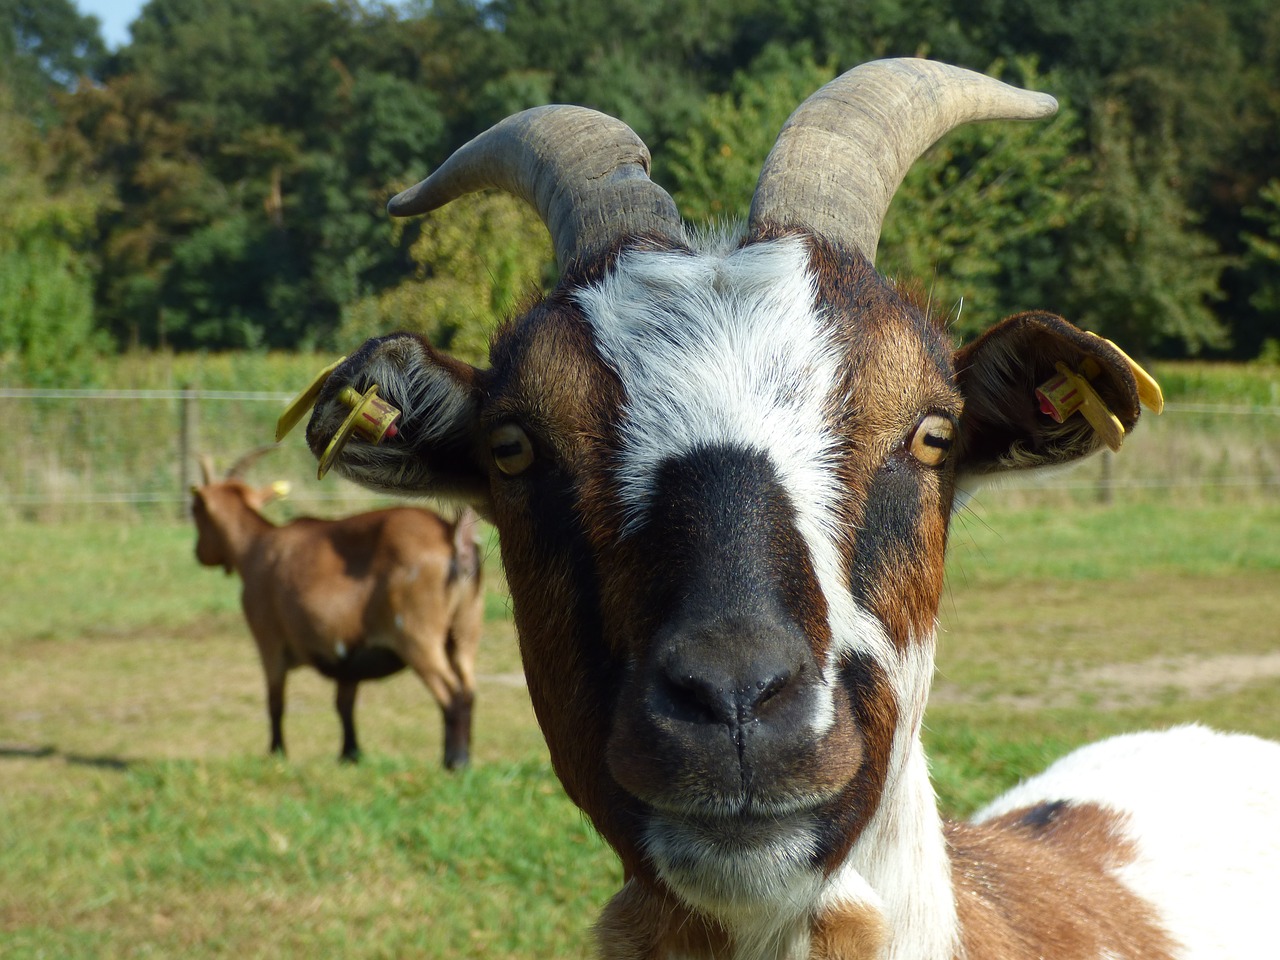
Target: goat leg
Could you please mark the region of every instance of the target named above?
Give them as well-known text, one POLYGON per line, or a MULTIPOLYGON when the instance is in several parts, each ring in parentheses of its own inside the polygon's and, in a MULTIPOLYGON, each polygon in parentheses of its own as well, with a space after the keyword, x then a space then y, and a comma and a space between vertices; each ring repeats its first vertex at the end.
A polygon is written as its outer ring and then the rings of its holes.
POLYGON ((354 720, 354 712, 358 683, 354 681, 338 681, 335 703, 343 728, 343 745, 339 760, 346 762, 358 762, 361 756, 357 741, 354 720))

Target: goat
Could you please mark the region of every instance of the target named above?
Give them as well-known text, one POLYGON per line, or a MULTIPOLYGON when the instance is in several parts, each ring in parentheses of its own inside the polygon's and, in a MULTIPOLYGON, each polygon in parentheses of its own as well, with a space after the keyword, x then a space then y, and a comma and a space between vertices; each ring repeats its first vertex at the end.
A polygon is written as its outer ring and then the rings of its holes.
POLYGON ((276 486, 252 487, 240 475, 263 449, 241 458, 221 481, 215 479, 209 462, 202 457, 203 485, 193 487, 192 512, 197 530, 196 557, 201 564, 241 575, 243 612, 258 648, 266 679, 272 753, 285 753, 282 725, 287 672, 306 664, 337 683, 335 704, 344 731, 340 759, 355 762, 360 755, 353 716, 359 682, 389 676, 410 665, 441 707, 444 723, 444 765, 452 770, 468 763, 475 687, 475 659, 483 624, 483 593, 474 513, 468 510, 453 525, 428 510, 395 507, 330 521, 303 517, 278 527, 262 515, 261 508, 279 494, 276 486))
POLYGON ((614 960, 713 958, 789 960, 1252 957, 1274 950, 1270 903, 1280 885, 1280 744, 1188 728, 1105 741, 1068 758, 967 824, 941 822, 919 735, 931 678, 949 518, 975 484, 992 475, 1068 463, 1098 450, 1105 434, 1084 418, 1047 416, 1035 395, 1057 372, 1085 370, 1095 410, 1110 410, 1116 438, 1135 426, 1146 385, 1115 346, 1043 310, 1017 314, 956 350, 941 318, 872 266, 883 216, 908 167, 936 138, 965 121, 1044 118, 1056 101, 944 64, 908 58, 863 64, 821 89, 793 113, 766 161, 741 234, 691 238, 669 196, 649 178, 647 149, 623 122, 580 107, 550 105, 514 115, 482 134, 389 204, 392 215, 419 215, 479 188, 499 188, 532 202, 550 229, 562 275, 556 287, 494 334, 488 370, 470 367, 407 333, 368 340, 324 384, 307 430, 318 457, 348 412, 337 391, 374 385, 404 413, 397 438, 377 446, 355 438, 337 460, 338 471, 373 488, 450 496, 473 505, 497 524, 530 695, 559 780, 623 861, 625 883, 595 926, 599 955, 614 960))

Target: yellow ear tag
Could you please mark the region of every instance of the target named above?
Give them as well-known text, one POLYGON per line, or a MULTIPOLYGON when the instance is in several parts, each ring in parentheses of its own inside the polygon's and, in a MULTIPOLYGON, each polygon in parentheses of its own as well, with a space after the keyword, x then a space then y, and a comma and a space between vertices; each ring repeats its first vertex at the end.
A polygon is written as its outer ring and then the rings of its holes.
POLYGON ((321 370, 307 387, 289 403, 277 421, 275 439, 278 443, 289 433, 314 405, 322 387, 332 373, 346 358, 345 355, 321 370))
POLYGON ((317 478, 322 479, 332 466, 354 432, 359 433, 371 443, 377 444, 385 437, 397 435, 398 431, 394 424, 401 411, 377 397, 377 386, 375 383, 362 395, 350 386, 345 387, 338 393, 338 400, 353 409, 331 440, 320 459, 317 478))
POLYGON ((1120 421, 1109 409, 1084 376, 1074 372, 1061 360, 1054 365, 1059 375, 1042 384, 1036 391, 1042 411, 1060 423, 1078 411, 1082 414, 1111 450, 1116 451, 1120 449, 1125 431, 1120 421))
POLYGON ((1158 383, 1144 368, 1131 358, 1112 341, 1099 337, 1104 340, 1125 360, 1136 380, 1140 403, 1157 415, 1162 412, 1164 404, 1162 391, 1158 383))
POLYGON ((288 481, 279 480, 272 483, 271 488, 274 499, 282 499, 288 496, 291 490, 291 486, 288 481))
MULTIPOLYGON (((1088 380, 1099 375, 1101 368, 1093 357, 1084 358, 1079 373, 1073 372, 1063 361, 1054 364, 1059 374, 1037 387, 1036 394, 1042 412, 1061 423, 1078 410, 1112 450, 1119 451, 1125 432, 1123 426, 1092 387, 1088 380)), ((1164 403, 1162 391, 1157 382, 1146 370, 1111 341, 1090 332, 1090 336, 1104 341, 1124 359, 1135 379, 1140 403, 1157 415, 1162 412, 1164 403)))

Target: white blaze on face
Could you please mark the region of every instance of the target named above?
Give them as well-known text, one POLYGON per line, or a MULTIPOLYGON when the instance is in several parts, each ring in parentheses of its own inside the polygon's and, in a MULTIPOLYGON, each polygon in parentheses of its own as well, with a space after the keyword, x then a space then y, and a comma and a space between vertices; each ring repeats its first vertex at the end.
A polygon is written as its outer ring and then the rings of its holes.
POLYGON ((831 331, 832 321, 818 309, 807 241, 792 237, 731 250, 694 254, 638 250, 626 251, 606 278, 575 295, 592 327, 598 351, 619 377, 626 395, 620 419, 622 446, 617 475, 629 530, 641 521, 651 498, 656 472, 665 461, 704 446, 734 447, 766 455, 788 495, 831 612, 833 642, 827 669, 853 654, 871 657, 888 668, 894 652, 882 624, 855 603, 849 590, 848 573, 838 551, 837 505, 842 494, 836 474, 838 442, 827 417, 847 399, 835 396, 842 359, 831 331))

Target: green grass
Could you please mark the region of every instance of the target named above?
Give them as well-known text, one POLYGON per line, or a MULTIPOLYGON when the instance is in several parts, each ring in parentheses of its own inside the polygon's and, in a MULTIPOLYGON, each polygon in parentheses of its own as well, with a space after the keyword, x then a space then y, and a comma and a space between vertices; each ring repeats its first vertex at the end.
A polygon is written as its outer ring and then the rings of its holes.
POLYGON ((0 833, 7 869, 21 868, 36 885, 5 884, 0 893, 4 956, 386 956, 475 957, 557 955, 581 949, 583 918, 597 911, 607 886, 619 883, 619 871, 607 850, 564 797, 544 762, 493 764, 450 778, 402 759, 381 758, 354 768, 253 758, 213 762, 183 761, 139 763, 122 770, 95 770, 82 777, 80 788, 57 800, 60 815, 78 829, 44 830, 35 827, 47 814, 50 797, 30 794, 9 805, 0 833))
MULTIPOLYGON (((118 635, 133 631, 182 630, 198 624, 198 631, 206 634, 211 623, 225 629, 240 624, 239 582, 218 568, 199 567, 194 557, 195 531, 192 525, 169 520, 148 522, 136 517, 126 521, 93 520, 68 524, 20 522, 0 527, 6 539, 6 581, 2 594, 8 602, 0 603, 0 649, 9 640, 118 635)), ((493 531, 486 527, 486 574, 496 582, 487 599, 487 615, 494 620, 506 616, 507 604, 493 531)), ((263 511, 275 521, 284 523, 295 511, 289 503, 272 503, 263 511)))
POLYGON ((1238 363, 1195 361, 1163 362, 1152 363, 1150 370, 1160 384, 1167 401, 1189 403, 1218 403, 1263 406, 1280 406, 1280 368, 1273 364, 1258 362, 1242 364, 1238 363))
MULTIPOLYGON (((9 562, 0 597, 0 904, 0 955, 8 957, 441 957, 528 958, 585 956, 590 922, 620 882, 617 864, 554 781, 525 690, 510 680, 520 667, 500 570, 489 552, 489 620, 481 655, 473 770, 455 777, 439 770, 440 717, 416 678, 404 674, 362 687, 358 717, 367 760, 355 769, 334 762, 340 740, 330 684, 308 671, 291 675, 286 720, 289 760, 265 758, 267 734, 260 669, 238 611, 238 581, 195 564, 188 526, 168 519, 146 522, 0 523, 9 562)), ((1280 737, 1280 674, 1273 662, 1280 611, 1280 509, 1273 504, 1139 504, 1128 508, 1010 509, 988 493, 954 528, 939 642, 938 676, 925 734, 942 806, 963 815, 1080 743, 1121 731, 1193 721, 1280 737), (1197 664, 1232 667, 1197 673, 1197 664)))
POLYGON ((979 586, 1016 579, 1048 579, 1090 581, 1156 575, 1210 575, 1231 572, 1280 572, 1280 501, 1243 506, 1232 504, 1135 503, 1120 509, 1090 505, 1067 510, 1047 507, 1010 510, 985 506, 999 494, 983 494, 952 523, 948 561, 950 578, 979 586))

